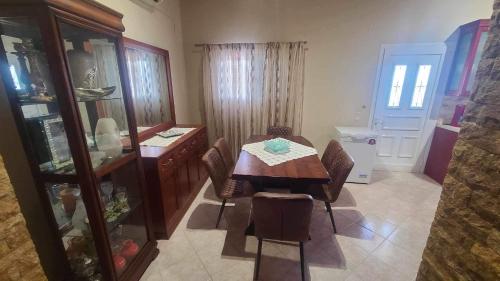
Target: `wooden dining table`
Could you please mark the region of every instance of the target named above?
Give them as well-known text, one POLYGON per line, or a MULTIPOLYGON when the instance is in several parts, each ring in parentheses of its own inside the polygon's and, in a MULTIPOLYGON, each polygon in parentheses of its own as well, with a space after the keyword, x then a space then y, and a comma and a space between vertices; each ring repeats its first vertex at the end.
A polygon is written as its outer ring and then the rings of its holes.
MULTIPOLYGON (((314 155, 292 160, 273 166, 268 165, 257 157, 242 149, 231 177, 236 180, 244 180, 267 184, 277 183, 288 184, 296 186, 303 186, 313 184, 326 184, 330 182, 330 178, 318 155, 314 155)), ((275 138, 274 136, 266 135, 252 135, 246 142, 247 144, 259 142, 275 138)), ((310 141, 301 136, 289 136, 284 138, 306 146, 313 147, 310 141)))

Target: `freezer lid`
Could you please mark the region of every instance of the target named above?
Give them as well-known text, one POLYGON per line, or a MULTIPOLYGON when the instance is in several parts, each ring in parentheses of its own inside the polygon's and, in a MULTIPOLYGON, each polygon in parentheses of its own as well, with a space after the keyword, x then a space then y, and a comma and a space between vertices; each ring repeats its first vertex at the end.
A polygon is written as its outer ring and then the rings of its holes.
POLYGON ((367 127, 335 127, 338 133, 341 137, 351 137, 359 139, 364 138, 377 138, 378 134, 374 131, 371 129, 367 127))

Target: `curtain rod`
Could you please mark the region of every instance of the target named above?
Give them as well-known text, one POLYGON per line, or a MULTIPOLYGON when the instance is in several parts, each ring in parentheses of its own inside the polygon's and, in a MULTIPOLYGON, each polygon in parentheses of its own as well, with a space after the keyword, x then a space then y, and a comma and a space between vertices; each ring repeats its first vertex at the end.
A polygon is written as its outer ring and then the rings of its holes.
POLYGON ((305 41, 295 41, 293 42, 274 42, 256 43, 251 42, 241 43, 242 42, 238 43, 198 43, 193 45, 196 47, 202 47, 208 45, 223 45, 240 44, 258 44, 275 43, 293 43, 300 42, 306 44, 309 42, 305 41))

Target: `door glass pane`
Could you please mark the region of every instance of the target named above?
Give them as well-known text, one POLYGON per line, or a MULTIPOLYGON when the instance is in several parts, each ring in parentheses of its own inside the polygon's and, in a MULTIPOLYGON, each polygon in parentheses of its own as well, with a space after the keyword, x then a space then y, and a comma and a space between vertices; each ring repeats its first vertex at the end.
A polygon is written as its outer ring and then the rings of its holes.
POLYGON ((414 108, 422 108, 423 106, 425 96, 429 79, 430 75, 431 67, 431 65, 420 65, 418 69, 417 77, 415 86, 411 102, 411 107, 414 108))
POLYGON ((406 73, 407 66, 405 65, 395 65, 392 80, 390 93, 387 106, 390 107, 399 107, 403 87, 406 73))
POLYGON ((123 97, 117 54, 117 48, 115 39, 109 36, 70 25, 62 22, 60 25, 75 94, 82 120, 87 143, 94 168, 97 169, 132 153, 129 138, 129 131, 123 97))
POLYGON ((448 91, 457 91, 458 89, 459 83, 462 76, 466 60, 469 53, 470 48, 474 33, 472 31, 468 31, 462 35, 459 41, 456 52, 455 57, 454 64, 451 70, 450 76, 450 80, 448 86, 448 91))
POLYGON ((71 269, 75 276, 74 280, 103 280, 92 233, 86 211, 85 205, 81 197, 81 191, 79 185, 64 183, 60 184, 48 183, 46 189, 49 200, 52 207, 52 211, 58 225, 61 237, 71 269))
POLYGON ((137 166, 135 162, 131 162, 101 179, 99 191, 104 212, 103 216, 106 221, 106 225, 111 246, 117 274, 120 275, 132 261, 147 241, 147 235, 144 216, 144 209, 137 172, 137 166))
POLYGON ((54 85, 39 29, 36 21, 29 18, 0 18, 0 48, 6 57, 6 67, 2 66, 1 75, 11 100, 21 113, 26 135, 34 153, 34 157, 42 173, 56 173, 61 174, 74 173, 73 163, 63 122, 61 118, 59 105, 54 88, 54 85))
POLYGON ((488 37, 488 33, 489 32, 485 31, 481 33, 480 39, 478 44, 476 53, 474 59, 469 78, 468 77, 467 91, 471 91, 473 86, 476 74, 478 67, 483 51, 486 42, 488 37))

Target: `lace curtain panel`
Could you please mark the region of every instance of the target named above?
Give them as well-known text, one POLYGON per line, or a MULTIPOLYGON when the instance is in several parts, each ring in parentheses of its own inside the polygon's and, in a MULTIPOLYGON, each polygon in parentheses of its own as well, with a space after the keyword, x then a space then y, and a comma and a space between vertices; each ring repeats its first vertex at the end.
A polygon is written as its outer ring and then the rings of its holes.
POLYGON ((230 44, 205 45, 203 49, 203 87, 205 118, 211 143, 217 138, 224 137, 230 144, 234 155, 238 155, 239 150, 250 135, 265 134, 268 126, 287 126, 292 128, 294 135, 300 135, 301 131, 304 78, 305 50, 303 42, 294 42, 290 43, 230 44))

